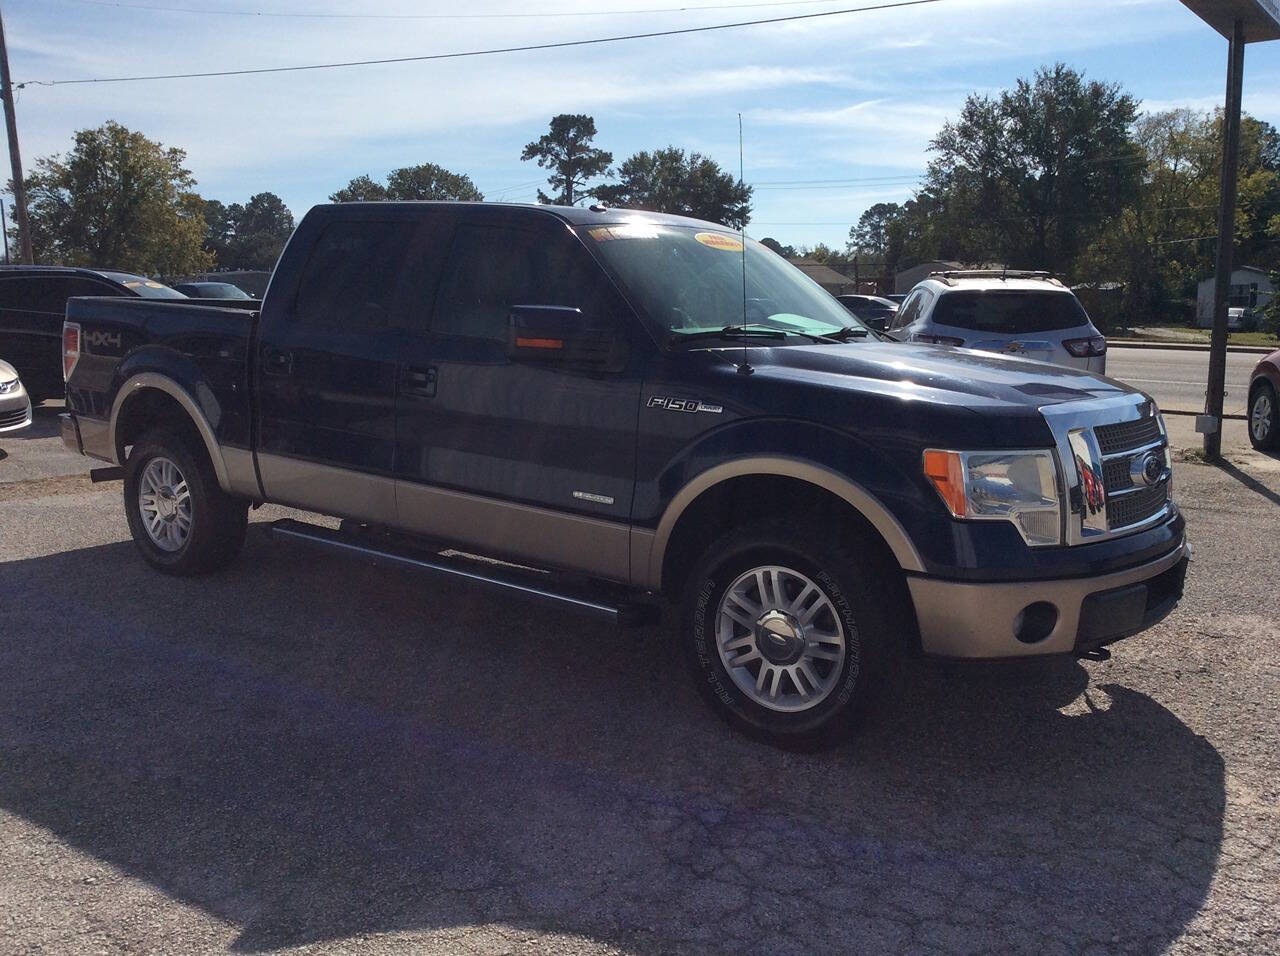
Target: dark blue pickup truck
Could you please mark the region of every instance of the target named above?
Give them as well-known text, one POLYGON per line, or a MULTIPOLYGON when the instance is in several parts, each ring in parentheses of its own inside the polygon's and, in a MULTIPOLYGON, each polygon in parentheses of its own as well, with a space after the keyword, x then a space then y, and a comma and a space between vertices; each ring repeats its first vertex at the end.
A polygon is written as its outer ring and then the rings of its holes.
POLYGON ((1172 489, 1164 421, 1149 397, 1097 375, 973 351, 884 342, 796 269, 761 246, 714 224, 635 211, 450 203, 320 205, 307 215, 286 247, 258 313, 180 301, 73 298, 64 330, 65 442, 118 467, 130 529, 143 557, 161 571, 188 575, 224 567, 241 549, 250 505, 269 501, 345 520, 338 526, 276 521, 277 533, 353 554, 475 581, 623 622, 647 620, 666 600, 681 606, 681 638, 700 689, 733 724, 778 743, 809 746, 839 737, 893 655, 907 650, 960 658, 1092 653, 1163 618, 1180 598, 1189 553, 1172 489))

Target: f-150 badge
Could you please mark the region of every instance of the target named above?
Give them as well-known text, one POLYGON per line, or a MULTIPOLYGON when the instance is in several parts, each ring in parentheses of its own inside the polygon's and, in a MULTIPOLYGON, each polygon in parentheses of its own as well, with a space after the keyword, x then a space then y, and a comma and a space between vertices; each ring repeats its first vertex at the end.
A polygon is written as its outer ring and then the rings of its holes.
POLYGON ((691 399, 681 399, 662 396, 653 396, 648 399, 647 407, 652 408, 656 407, 674 411, 695 413, 704 412, 717 414, 722 413, 723 409, 721 405, 714 405, 691 399))

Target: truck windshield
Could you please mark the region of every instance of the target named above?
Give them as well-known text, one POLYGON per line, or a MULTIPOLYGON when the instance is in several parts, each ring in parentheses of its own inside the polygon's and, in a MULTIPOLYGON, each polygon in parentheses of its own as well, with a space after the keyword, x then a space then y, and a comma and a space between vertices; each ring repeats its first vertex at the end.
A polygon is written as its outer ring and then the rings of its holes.
POLYGON ((690 335, 733 326, 765 327, 794 335, 797 342, 812 342, 806 335, 831 335, 847 328, 866 329, 826 291, 785 260, 752 240, 745 241, 745 316, 744 311, 744 250, 742 236, 725 231, 639 222, 586 227, 580 232, 650 318, 675 335, 690 335))
POLYGON ((933 324, 989 333, 1010 334, 1054 331, 1081 327, 1090 323, 1087 313, 1071 292, 1003 291, 962 291, 943 293, 934 309, 932 317, 933 324))

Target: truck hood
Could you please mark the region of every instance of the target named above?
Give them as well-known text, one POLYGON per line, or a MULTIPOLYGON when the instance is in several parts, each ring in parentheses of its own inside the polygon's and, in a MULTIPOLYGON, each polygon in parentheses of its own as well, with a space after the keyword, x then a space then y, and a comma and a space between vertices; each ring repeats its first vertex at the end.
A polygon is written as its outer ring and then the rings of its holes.
POLYGON ((834 387, 870 389, 909 398, 973 406, 993 405, 1035 407, 1131 394, 1137 391, 1099 374, 1030 360, 953 347, 891 343, 866 343, 841 346, 827 345, 801 346, 767 349, 768 361, 755 349, 750 357, 758 373, 777 379, 815 382, 834 387))

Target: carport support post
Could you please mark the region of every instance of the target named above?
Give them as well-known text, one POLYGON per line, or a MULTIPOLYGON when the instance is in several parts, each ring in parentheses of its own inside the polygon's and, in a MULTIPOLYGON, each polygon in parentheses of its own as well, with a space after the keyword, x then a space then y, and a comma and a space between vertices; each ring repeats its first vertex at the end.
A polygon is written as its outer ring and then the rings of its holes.
POLYGON ((1228 303, 1234 256, 1235 211, 1237 196, 1242 97, 1242 80, 1245 43, 1243 19, 1236 19, 1230 42, 1224 122, 1224 156, 1222 172, 1212 334, 1205 410, 1214 429, 1204 435, 1204 450, 1206 459, 1213 461, 1220 459, 1225 383, 1226 347, 1228 328, 1228 303))

